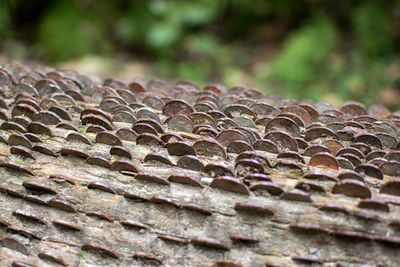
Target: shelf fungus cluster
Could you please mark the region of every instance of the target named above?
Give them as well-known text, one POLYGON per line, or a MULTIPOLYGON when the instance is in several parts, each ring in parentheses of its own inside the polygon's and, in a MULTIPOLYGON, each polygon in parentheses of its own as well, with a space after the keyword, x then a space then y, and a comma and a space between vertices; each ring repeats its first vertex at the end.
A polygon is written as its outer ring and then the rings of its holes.
POLYGON ((377 104, 368 108, 359 103, 349 102, 337 109, 328 102, 314 103, 308 100, 294 101, 266 95, 260 90, 238 86, 228 89, 212 83, 201 88, 188 80, 170 84, 157 78, 147 82, 135 81, 128 84, 111 78, 99 82, 75 71, 54 69, 38 65, 26 65, 12 61, 3 61, 0 71, 0 266, 283 266, 400 266, 400 114, 377 104))

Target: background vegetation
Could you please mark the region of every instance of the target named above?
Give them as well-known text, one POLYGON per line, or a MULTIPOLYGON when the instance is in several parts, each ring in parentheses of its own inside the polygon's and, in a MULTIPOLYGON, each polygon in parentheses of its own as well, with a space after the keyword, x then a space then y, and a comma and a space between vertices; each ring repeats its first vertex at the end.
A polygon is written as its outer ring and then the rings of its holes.
POLYGON ((3 54, 11 57, 32 59, 54 64, 96 58, 95 65, 108 66, 107 72, 111 75, 121 69, 115 66, 137 62, 144 66, 147 77, 160 76, 171 80, 190 79, 202 85, 211 82, 220 82, 228 86, 245 84, 259 88, 269 93, 275 93, 295 99, 308 98, 315 100, 325 99, 338 104, 350 99, 363 102, 368 105, 381 102, 393 109, 400 109, 400 1, 394 0, 379 1, 375 0, 343 1, 331 0, 204 0, 200 1, 180 0, 139 0, 135 1, 117 0, 69 0, 47 1, 0 0, 0 46, 3 54))

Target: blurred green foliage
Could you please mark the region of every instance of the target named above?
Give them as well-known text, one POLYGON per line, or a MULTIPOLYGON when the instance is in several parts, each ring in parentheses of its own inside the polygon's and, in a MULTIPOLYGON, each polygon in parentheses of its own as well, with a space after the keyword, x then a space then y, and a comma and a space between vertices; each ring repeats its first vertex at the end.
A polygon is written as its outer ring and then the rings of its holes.
POLYGON ((151 63, 153 74, 176 79, 190 79, 203 85, 208 82, 221 82, 228 86, 247 83, 269 92, 296 99, 309 98, 316 100, 324 98, 341 102, 351 99, 369 104, 381 102, 393 108, 400 108, 400 100, 400 1, 393 0, 379 1, 373 0, 345 1, 329 0, 251 0, 204 0, 200 1, 168 0, 139 0, 135 1, 115 0, 40 0, 34 1, 12 0, 1 0, 0 5, 0 48, 11 49, 9 43, 21 42, 29 49, 27 55, 35 55, 38 60, 56 63, 78 58, 87 55, 100 55, 107 57, 117 54, 129 59, 151 63))
POLYGON ((272 63, 270 76, 273 79, 284 82, 286 86, 291 88, 312 82, 316 77, 325 72, 324 63, 336 45, 337 39, 337 33, 334 25, 330 19, 323 15, 317 15, 290 36, 285 42, 281 51, 272 63))
POLYGON ((0 37, 4 39, 10 37, 11 25, 10 11, 12 7, 12 2, 10 1, 0 1, 0 37))
POLYGON ((83 10, 76 7, 74 1, 63 0, 53 2, 50 8, 51 12, 46 12, 40 19, 38 27, 38 44, 44 48, 47 53, 48 59, 54 61, 68 60, 73 57, 82 56, 95 50, 103 41, 101 24, 97 24, 97 20, 101 19, 89 15, 83 10))

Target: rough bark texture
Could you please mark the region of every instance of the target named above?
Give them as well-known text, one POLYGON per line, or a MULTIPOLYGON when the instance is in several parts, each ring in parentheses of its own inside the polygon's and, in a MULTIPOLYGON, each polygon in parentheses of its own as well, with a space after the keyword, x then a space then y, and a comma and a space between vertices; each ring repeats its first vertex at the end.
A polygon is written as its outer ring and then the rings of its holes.
MULTIPOLYGON (((204 146, 195 150, 196 157, 206 168, 199 171, 190 169, 197 164, 177 165, 184 153, 192 153, 185 146, 169 147, 165 138, 158 143, 136 141, 119 135, 122 146, 133 159, 109 152, 112 146, 102 143, 113 139, 107 135, 102 142, 96 133, 87 132, 89 124, 84 125, 81 113, 90 108, 99 107, 111 116, 115 116, 115 105, 104 103, 105 96, 119 96, 127 102, 121 104, 135 119, 151 117, 138 112, 141 103, 159 118, 164 132, 174 133, 191 146, 205 136, 191 132, 176 131, 197 126, 195 120, 193 125, 168 123, 165 119, 183 111, 189 117, 201 92, 212 92, 204 95, 215 99, 218 108, 240 125, 251 129, 256 140, 277 129, 304 140, 307 129, 327 125, 324 110, 314 107, 320 117, 302 117, 301 111, 294 109, 286 111, 301 119, 295 126, 278 121, 274 125, 250 124, 261 118, 254 105, 250 112, 242 107, 233 106, 234 113, 222 107, 241 99, 246 107, 258 101, 276 107, 271 111, 265 106, 266 119, 271 120, 286 107, 300 107, 298 103, 271 98, 251 89, 231 91, 234 98, 227 101, 225 89, 211 86, 201 91, 188 82, 172 87, 160 82, 140 88, 138 84, 127 86, 117 81, 109 80, 97 88, 85 76, 72 72, 54 72, 41 66, 29 68, 14 62, 3 62, 1 81, 3 106, 0 132, 4 140, 0 145, 0 241, 0 266, 29 264, 35 266, 50 266, 58 264, 69 266, 144 266, 153 265, 176 266, 286 266, 308 265, 321 266, 399 266, 400 223, 399 190, 388 181, 396 181, 396 171, 381 171, 382 165, 367 175, 365 169, 357 172, 362 181, 352 187, 338 176, 349 171, 337 163, 335 147, 327 146, 333 157, 314 158, 312 163, 302 147, 291 148, 284 140, 269 138, 275 148, 257 151, 268 161, 255 160, 255 164, 246 163, 236 164, 238 155, 234 150, 204 146), (77 80, 76 90, 69 82, 55 84, 61 90, 45 89, 36 83, 46 76, 53 80, 67 80, 67 76, 77 80), (72 120, 61 118, 60 122, 52 123, 54 115, 34 116, 52 106, 63 107, 72 120), (157 108, 156 99, 168 104, 168 98, 184 99, 190 107, 179 105, 166 110, 164 104, 157 108), (162 154, 171 161, 171 165, 144 158, 151 153, 162 154), (184 175, 196 181, 192 185, 176 182, 170 175, 184 175), (110 166, 101 167, 99 161, 86 159, 89 156, 102 156, 110 166), (126 172, 127 168, 116 164, 117 160, 127 161, 136 169, 126 172), (46 155, 36 144, 46 145, 55 155, 46 155), (38 91, 18 90, 22 81, 38 91), (135 96, 136 100, 130 99, 118 90, 124 88, 135 96), (32 126, 32 121, 39 121, 47 126, 38 130, 32 126), (225 164, 228 170, 212 169, 215 163, 225 164), (361 197, 373 200, 373 204, 360 205, 361 197), (77 131, 63 128, 64 121, 71 123, 77 131), (29 142, 24 141, 14 135, 28 135, 29 142), (68 136, 72 132, 82 133, 84 137, 68 136), (266 186, 272 182, 283 191, 266 186), (28 126, 24 125, 18 116, 24 116, 28 126), (255 173, 265 173, 259 177, 251 177, 255 173), (294 129, 289 127, 299 127, 299 137, 294 129), (207 154, 208 147, 215 156, 207 154), (67 92, 69 88, 80 94, 67 92), (9 126, 6 121, 19 124, 9 126), (74 148, 82 152, 73 151, 65 148, 74 148), (44 134, 48 128, 52 135, 44 134), (158 98, 144 100, 149 96, 158 98), (46 102, 51 97, 55 102, 46 102)), ((349 124, 341 128, 334 139, 346 148, 357 142, 338 134, 340 130, 349 129, 359 135, 368 131, 349 124)), ((393 128, 379 126, 398 143, 397 116, 388 113, 381 121, 389 122, 393 128)), ((116 133, 121 128, 131 129, 134 122, 127 117, 118 122, 113 118, 110 132, 116 133)), ((326 136, 321 134, 321 138, 309 138, 306 142, 308 146, 324 143, 326 136)), ((352 121, 356 116, 342 109, 343 116, 338 122, 352 121)), ((396 151, 396 146, 385 145, 381 148, 368 146, 372 150, 396 151)), ((221 121, 212 127, 217 134, 227 129, 221 121)), ((360 161, 364 164, 372 161, 362 154, 360 161)), ((247 139, 247 144, 253 149, 255 143, 247 139)), ((238 144, 236 152, 244 152, 238 144)), ((397 168, 396 160, 388 159, 397 168)), ((159 130, 158 137, 166 137, 159 130)), ((219 138, 211 135, 212 141, 219 138)))

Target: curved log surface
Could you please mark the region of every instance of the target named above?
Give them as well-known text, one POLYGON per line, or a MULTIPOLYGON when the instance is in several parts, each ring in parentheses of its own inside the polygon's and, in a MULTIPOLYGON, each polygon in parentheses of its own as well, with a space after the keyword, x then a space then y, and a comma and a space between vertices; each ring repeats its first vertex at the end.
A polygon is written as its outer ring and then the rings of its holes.
POLYGON ((220 85, 211 84, 200 88, 188 80, 170 84, 156 78, 146 84, 136 81, 129 84, 111 78, 99 83, 81 73, 58 70, 39 65, 31 66, 9 61, 0 63, 0 266, 43 266, 56 264, 66 266, 294 266, 305 264, 332 266, 398 266, 400 238, 400 175, 399 138, 400 114, 388 112, 384 107, 369 109, 359 103, 347 102, 340 110, 327 103, 314 103, 308 100, 297 102, 266 95, 259 90, 242 87, 227 89, 220 85), (186 118, 172 121, 172 116, 186 118))

